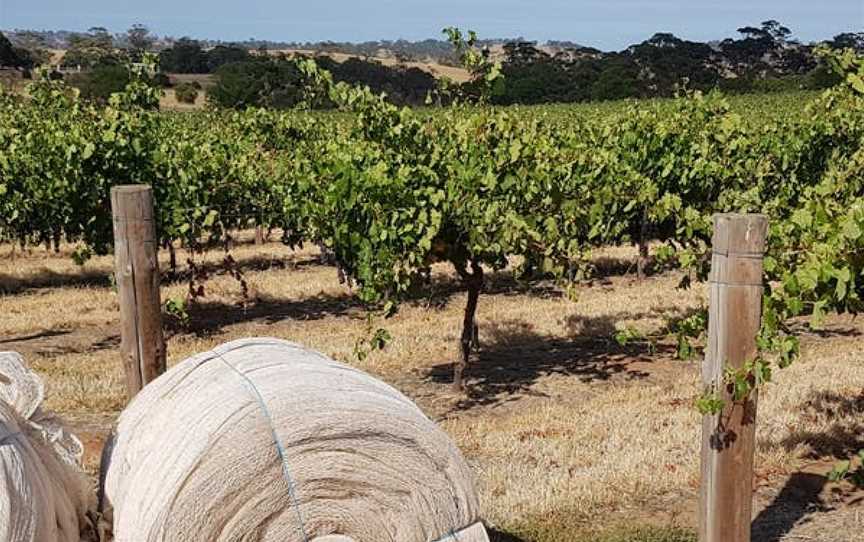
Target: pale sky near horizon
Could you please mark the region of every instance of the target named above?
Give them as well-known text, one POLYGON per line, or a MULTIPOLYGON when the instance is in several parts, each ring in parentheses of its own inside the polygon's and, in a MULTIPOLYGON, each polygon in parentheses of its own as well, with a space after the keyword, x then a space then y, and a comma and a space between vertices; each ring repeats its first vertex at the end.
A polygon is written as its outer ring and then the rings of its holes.
POLYGON ((481 37, 500 38, 521 36, 533 40, 569 40, 606 50, 618 50, 648 38, 656 32, 671 32, 685 39, 704 41, 736 36, 735 28, 774 18, 792 29, 795 37, 805 42, 829 38, 841 32, 864 31, 864 0, 597 0, 583 1, 549 0, 520 1, 512 0, 342 0, 294 2, 283 0, 214 0, 194 2, 174 0, 0 0, 0 29, 20 28, 82 31, 93 26, 103 26, 114 32, 121 32, 134 23, 146 24, 156 34, 237 41, 253 38, 277 41, 359 41, 402 38, 412 40, 441 37, 440 30, 447 25, 477 30, 481 37))

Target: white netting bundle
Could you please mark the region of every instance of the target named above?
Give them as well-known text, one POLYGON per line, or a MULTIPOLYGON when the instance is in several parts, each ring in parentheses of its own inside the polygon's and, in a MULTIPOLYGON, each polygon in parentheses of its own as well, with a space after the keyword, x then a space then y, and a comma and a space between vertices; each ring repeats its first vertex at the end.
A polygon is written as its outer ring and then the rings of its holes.
POLYGON ((429 542, 437 540, 489 541, 478 519, 478 504, 470 471, 451 439, 400 392, 364 373, 296 345, 275 339, 249 339, 232 342, 184 361, 147 386, 121 415, 112 449, 106 454, 105 477, 106 520, 112 522, 117 542, 271 541, 276 542, 429 542), (471 526, 455 537, 450 533, 471 526))
POLYGON ((87 480, 80 467, 80 462, 83 451, 80 441, 65 431, 57 419, 43 412, 40 407, 44 397, 44 389, 41 379, 28 369, 19 354, 10 352, 0 352, 0 539, 4 542, 79 542, 84 532, 90 532, 87 515, 95 506, 95 498, 87 480))

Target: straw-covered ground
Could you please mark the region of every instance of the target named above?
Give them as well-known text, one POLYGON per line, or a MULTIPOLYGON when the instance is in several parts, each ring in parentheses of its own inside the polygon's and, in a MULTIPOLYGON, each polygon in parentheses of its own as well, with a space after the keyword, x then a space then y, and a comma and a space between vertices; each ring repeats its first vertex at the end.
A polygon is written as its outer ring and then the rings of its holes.
MULTIPOLYGON (((167 321, 169 365, 228 340, 248 336, 273 336, 296 341, 374 374, 405 392, 450 433, 475 469, 485 517, 500 541, 694 541, 700 422, 692 403, 698 394, 699 360, 677 361, 674 341, 661 335, 668 319, 689 313, 705 302, 704 287, 676 290, 679 277, 668 272, 637 281, 627 267, 635 254, 631 249, 611 249, 596 256, 600 277, 582 288, 575 302, 550 285, 522 285, 506 273, 493 274, 479 305, 481 349, 468 373, 470 390, 466 396, 451 393, 449 383, 465 296, 446 267, 436 268, 431 293, 405 304, 393 319, 372 323, 387 328, 393 338, 386 348, 359 360, 354 346, 369 333, 366 316, 332 267, 319 264, 316 250, 292 251, 276 242, 263 245, 239 244, 231 250, 251 287, 245 302, 236 279, 218 273, 206 283, 206 296, 189 309, 189 324, 167 321), (619 345, 612 335, 628 327, 660 339, 619 345)), ((864 323, 846 317, 832 319, 824 330, 804 332, 802 359, 779 374, 760 397, 754 541, 864 541, 864 494, 848 483, 830 483, 825 476, 835 463, 864 447, 864 323)), ((111 257, 97 257, 80 268, 70 259, 71 246, 56 254, 39 249, 24 253, 0 246, 0 349, 20 351, 48 382, 48 408, 65 415, 87 443, 86 468, 96 473, 100 442, 125 403, 123 379, 118 357, 118 301, 111 282, 111 257)), ((162 300, 185 297, 186 281, 164 278, 162 300)), ((217 250, 204 258, 216 268, 221 255, 217 250)), ((167 270, 167 254, 161 254, 163 271, 167 270)))

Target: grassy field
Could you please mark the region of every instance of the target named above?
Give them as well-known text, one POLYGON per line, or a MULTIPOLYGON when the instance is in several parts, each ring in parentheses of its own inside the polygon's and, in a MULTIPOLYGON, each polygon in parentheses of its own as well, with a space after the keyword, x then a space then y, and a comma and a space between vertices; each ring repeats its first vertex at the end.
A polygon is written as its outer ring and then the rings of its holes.
POLYGON ((205 108, 207 104, 206 90, 201 90, 198 95, 194 103, 190 104, 181 102, 177 100, 176 94, 174 89, 169 88, 164 90, 164 94, 160 100, 160 109, 167 111, 190 111, 199 110, 205 108))
MULTIPOLYGON (((594 257, 602 275, 582 289, 577 302, 570 301, 550 283, 524 287, 506 273, 493 274, 479 305, 481 349, 469 370, 469 393, 464 396, 451 393, 449 383, 465 296, 447 267, 435 268, 433 294, 409 303, 385 325, 395 338, 387 348, 360 361, 354 355, 355 342, 365 334, 365 314, 332 268, 319 264, 315 250, 292 251, 278 243, 256 246, 245 241, 231 251, 245 272, 252 293, 245 302, 235 279, 218 273, 207 285, 207 296, 190 310, 191 324, 169 323, 169 365, 228 340, 249 336, 273 336, 296 341, 374 374, 405 392, 450 433, 474 468, 486 518, 501 542, 679 542, 693 540, 698 482, 699 416, 691 405, 698 394, 699 362, 674 359, 675 344, 661 334, 667 319, 706 303, 704 287, 678 291, 676 273, 659 274, 638 282, 631 274, 635 251, 627 248, 603 250, 594 257), (621 347, 611 338, 615 331, 629 325, 657 338, 657 345, 637 344, 621 347)), ((835 318, 822 332, 804 332, 802 361, 777 376, 761 397, 758 429, 755 540, 861 541, 864 494, 847 484, 830 484, 825 476, 835 461, 864 447, 864 323, 850 318, 835 318)), ((94 258, 82 268, 72 262, 68 245, 58 255, 38 248, 26 253, 0 245, 0 349, 20 351, 48 382, 47 407, 64 415, 85 440, 87 471, 96 474, 101 441, 125 403, 118 355, 119 331, 117 298, 111 284, 111 257, 94 258)), ((162 300, 185 295, 185 282, 164 278, 162 300)), ((217 251, 206 258, 214 266, 221 256, 217 251)), ((161 268, 168 269, 163 250, 161 268)))

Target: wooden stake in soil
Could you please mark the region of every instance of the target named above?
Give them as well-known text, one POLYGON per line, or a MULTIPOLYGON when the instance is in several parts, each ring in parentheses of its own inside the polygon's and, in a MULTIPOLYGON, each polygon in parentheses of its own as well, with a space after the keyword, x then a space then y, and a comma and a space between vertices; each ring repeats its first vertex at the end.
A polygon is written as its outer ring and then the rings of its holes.
POLYGON ((714 217, 713 251, 710 282, 709 335, 703 370, 703 382, 707 388, 715 390, 724 401, 725 407, 720 414, 703 416, 699 542, 749 542, 752 510, 752 489, 757 397, 754 391, 745 401, 734 402, 724 382, 724 372, 727 367, 739 368, 756 357, 756 339, 761 323, 762 276, 767 224, 765 215, 721 214, 714 217))
POLYGON ((131 400, 144 386, 164 372, 166 365, 166 350, 162 330, 159 276, 153 207, 152 188, 144 185, 113 186, 111 193, 114 238, 115 274, 119 297, 121 326, 121 352, 127 383, 127 393, 131 400))

